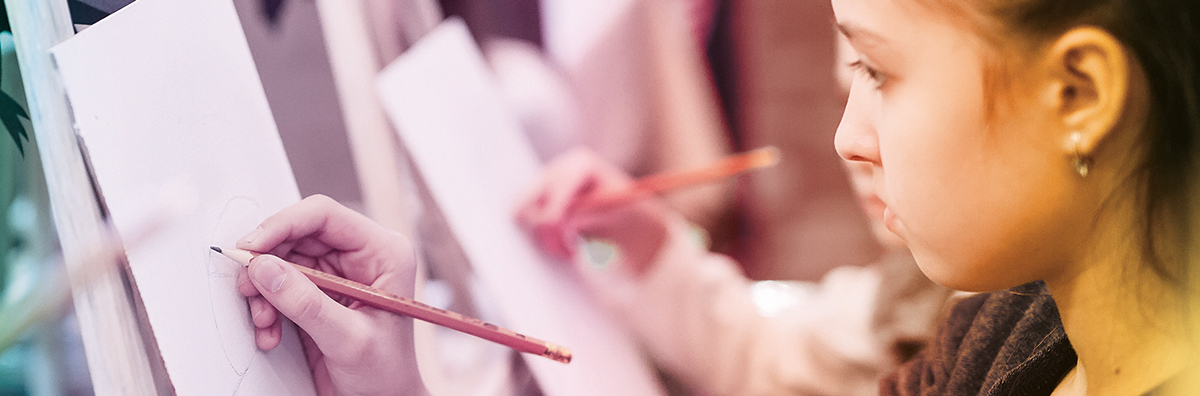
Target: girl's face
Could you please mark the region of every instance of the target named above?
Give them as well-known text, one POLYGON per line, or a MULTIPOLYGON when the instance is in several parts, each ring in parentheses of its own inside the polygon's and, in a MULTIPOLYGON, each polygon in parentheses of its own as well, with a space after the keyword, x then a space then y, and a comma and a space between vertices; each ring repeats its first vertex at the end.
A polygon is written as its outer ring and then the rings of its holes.
MULTIPOLYGON (((884 247, 890 250, 902 250, 907 251, 907 244, 897 235, 888 229, 884 221, 884 210, 886 206, 877 193, 874 178, 874 166, 868 162, 846 160, 844 161, 851 185, 856 194, 861 207, 868 221, 870 228, 876 239, 884 247)), ((857 60, 857 55, 844 37, 839 37, 836 52, 838 65, 835 69, 837 81, 841 94, 848 96, 856 71, 851 65, 857 60)))
POLYGON ((876 191, 886 206, 884 217, 887 227, 905 240, 921 268, 932 280, 952 288, 974 291, 996 290, 1048 277, 1065 268, 1062 258, 1078 243, 1069 236, 1082 234, 1076 229, 1084 218, 1071 209, 1071 177, 1077 178, 1063 149, 1065 140, 1052 106, 1054 97, 1037 71, 1036 59, 999 58, 1001 69, 989 68, 987 57, 1000 54, 986 43, 975 28, 950 11, 943 12, 914 0, 832 0, 839 27, 856 53, 853 63, 858 70, 852 81, 848 103, 834 142, 842 158, 872 166, 876 191))

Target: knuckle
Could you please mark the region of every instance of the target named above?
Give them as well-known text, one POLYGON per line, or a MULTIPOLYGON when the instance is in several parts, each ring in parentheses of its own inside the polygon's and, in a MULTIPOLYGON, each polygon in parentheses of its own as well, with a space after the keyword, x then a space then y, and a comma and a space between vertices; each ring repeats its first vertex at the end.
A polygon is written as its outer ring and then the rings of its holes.
POLYGON ((317 212, 328 212, 334 209, 340 205, 332 198, 323 194, 313 194, 304 199, 306 205, 317 212))
POLYGON ((401 254, 402 258, 415 253, 415 249, 413 244, 409 238, 399 232, 388 230, 391 241, 391 245, 401 254))
POLYGON ((299 323, 303 323, 310 326, 315 325, 320 325, 324 317, 324 304, 317 298, 304 298, 299 300, 293 319, 299 323))
POLYGON ((334 201, 333 199, 323 194, 318 193, 309 196, 305 198, 305 200, 319 204, 326 204, 334 201))

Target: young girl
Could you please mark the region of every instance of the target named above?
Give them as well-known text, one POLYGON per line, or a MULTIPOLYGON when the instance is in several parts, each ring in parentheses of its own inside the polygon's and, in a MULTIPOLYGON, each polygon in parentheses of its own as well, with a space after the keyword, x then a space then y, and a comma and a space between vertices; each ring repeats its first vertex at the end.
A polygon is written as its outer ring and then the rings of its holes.
POLYGON ((887 205, 886 224, 906 241, 922 270, 934 281, 960 290, 985 291, 1016 287, 959 303, 933 349, 883 383, 886 394, 1141 394, 1167 391, 1184 384, 1182 373, 1195 357, 1188 295, 1195 252, 1189 250, 1194 211, 1196 134, 1200 132, 1200 5, 1193 1, 1026 0, 1014 1, 833 0, 839 26, 860 57, 853 63, 859 70, 835 144, 843 158, 870 164, 876 169, 876 185, 887 205))
MULTIPOLYGON (((905 240, 925 275, 955 289, 987 292, 958 303, 931 347, 882 382, 883 394, 1007 395, 1196 393, 1185 374, 1195 359, 1192 264, 1197 254, 1188 244, 1196 226, 1190 200, 1196 188, 1195 138, 1200 128, 1200 5, 1192 0, 833 0, 838 26, 855 50, 858 70, 835 145, 845 159, 870 166, 887 227, 905 240)), ((651 280, 665 258, 676 257, 686 233, 671 214, 652 200, 598 213, 574 208, 582 197, 628 186, 625 176, 586 166, 572 169, 551 168, 546 180, 553 180, 523 212, 543 244, 571 254, 578 237, 618 247, 619 259, 583 264, 598 289, 614 284, 606 279, 651 280)), ((414 376, 371 374, 403 368, 368 365, 377 355, 411 356, 411 345, 394 342, 395 333, 368 333, 341 320, 382 320, 368 307, 336 305, 290 268, 274 266, 270 256, 261 256, 249 269, 251 304, 263 348, 278 342, 274 307, 297 322, 315 340, 314 360, 343 391, 385 380, 418 386, 414 376)), ((411 290, 411 260, 401 252, 378 249, 379 232, 329 219, 353 216, 326 199, 314 199, 275 215, 240 247, 332 263, 350 277, 403 291, 411 290), (363 265, 371 271, 345 270, 363 265)), ((794 367, 768 364, 750 367, 750 372, 786 373, 794 367)), ((402 334, 411 334, 411 322, 383 323, 402 334)), ((620 290, 608 290, 609 300, 620 303, 620 290)), ((694 362, 717 365, 734 371, 730 362, 694 362)))

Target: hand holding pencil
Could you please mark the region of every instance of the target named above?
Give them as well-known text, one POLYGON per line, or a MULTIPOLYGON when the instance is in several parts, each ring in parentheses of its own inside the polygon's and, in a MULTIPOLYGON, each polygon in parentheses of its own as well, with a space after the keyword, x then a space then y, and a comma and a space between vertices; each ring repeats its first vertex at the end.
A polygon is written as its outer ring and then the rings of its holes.
POLYGON ((550 255, 565 259, 574 255, 577 239, 602 240, 614 245, 619 253, 621 264, 639 274, 648 265, 667 238, 667 222, 680 220, 680 215, 651 197, 672 190, 705 183, 716 182, 747 171, 772 166, 779 162, 778 149, 768 147, 733 156, 702 167, 666 171, 635 180, 618 168, 586 150, 576 150, 559 157, 549 163, 538 186, 517 212, 517 220, 528 229, 539 246, 550 255))
POLYGON ((413 320, 342 296, 331 298, 299 270, 284 260, 352 280, 392 294, 412 298, 415 285, 416 264, 414 250, 406 239, 326 197, 312 196, 269 217, 237 243, 237 248, 266 254, 254 258, 239 277, 239 292, 248 297, 257 345, 264 350, 270 350, 280 343, 282 315, 297 323, 318 394, 426 394, 417 367, 413 333, 413 320))

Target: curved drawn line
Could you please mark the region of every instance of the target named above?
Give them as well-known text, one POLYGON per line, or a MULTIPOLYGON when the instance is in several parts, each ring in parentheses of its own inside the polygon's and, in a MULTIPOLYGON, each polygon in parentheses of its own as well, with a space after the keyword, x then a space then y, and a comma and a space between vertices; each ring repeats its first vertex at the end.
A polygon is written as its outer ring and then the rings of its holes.
MULTIPOLYGON (((220 334, 222 326, 217 319, 215 308, 210 303, 210 310, 214 326, 218 331, 218 336, 222 350, 231 369, 239 377, 238 384, 239 388, 250 368, 260 355, 259 353, 253 353, 247 362, 245 368, 239 370, 230 355, 230 352, 220 334)), ((217 222, 213 226, 209 233, 208 242, 212 243, 217 237, 218 227, 229 211, 234 202, 241 200, 251 203, 254 207, 261 208, 257 201, 248 196, 233 196, 226 202, 217 218, 217 222)), ((235 278, 238 276, 222 273, 214 269, 213 257, 217 256, 206 252, 204 261, 206 272, 208 276, 208 289, 211 302, 213 299, 213 278, 235 278)))

